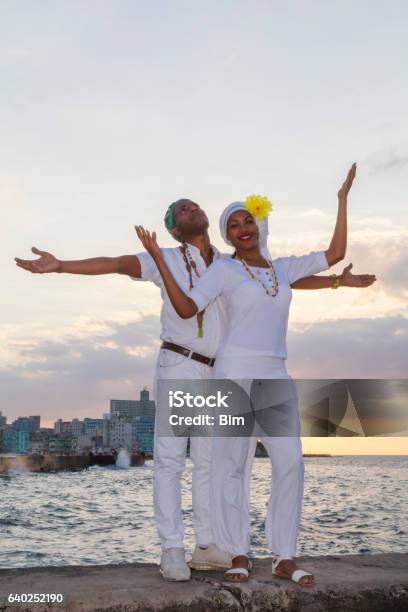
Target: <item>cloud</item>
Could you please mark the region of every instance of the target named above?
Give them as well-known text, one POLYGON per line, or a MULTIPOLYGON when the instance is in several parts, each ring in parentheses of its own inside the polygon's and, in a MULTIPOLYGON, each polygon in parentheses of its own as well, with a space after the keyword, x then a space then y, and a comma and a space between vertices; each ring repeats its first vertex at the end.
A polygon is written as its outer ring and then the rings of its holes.
POLYGON ((370 240, 356 240, 352 246, 353 267, 356 272, 360 270, 368 271, 376 274, 378 281, 377 289, 389 294, 406 302, 408 294, 408 236, 400 236, 391 238, 383 237, 374 237, 370 240))
POLYGON ((311 208, 300 212, 299 215, 301 217, 317 217, 327 219, 332 219, 332 215, 330 212, 316 208, 311 208))
POLYGON ((408 371, 408 318, 401 315, 369 319, 347 319, 319 322, 302 331, 291 331, 288 336, 289 367, 292 377, 320 378, 405 378, 408 371))
POLYGON ((408 154, 402 153, 398 153, 394 151, 389 151, 381 158, 376 161, 372 161, 371 165, 372 167, 370 173, 373 174, 387 172, 394 170, 399 170, 405 168, 408 164, 408 154))
MULTIPOLYGON (((394 312, 399 302, 402 311, 407 307, 408 286, 408 235, 403 228, 392 223, 387 223, 380 217, 375 217, 373 225, 370 218, 362 218, 358 222, 359 229, 349 232, 347 253, 345 259, 337 265, 336 269, 338 273, 351 262, 353 263, 353 273, 371 273, 377 276, 375 287, 376 294, 371 294, 375 299, 381 294, 382 300, 376 315, 380 316, 394 312), (383 310, 387 308, 386 300, 389 298, 388 313, 383 310)), ((307 253, 311 250, 327 249, 328 244, 318 236, 315 241, 308 232, 307 238, 280 239, 275 237, 269 242, 272 252, 280 255, 299 254, 307 253)), ((361 297, 365 299, 366 295, 363 290, 361 297)), ((323 276, 330 272, 322 272, 323 276)))

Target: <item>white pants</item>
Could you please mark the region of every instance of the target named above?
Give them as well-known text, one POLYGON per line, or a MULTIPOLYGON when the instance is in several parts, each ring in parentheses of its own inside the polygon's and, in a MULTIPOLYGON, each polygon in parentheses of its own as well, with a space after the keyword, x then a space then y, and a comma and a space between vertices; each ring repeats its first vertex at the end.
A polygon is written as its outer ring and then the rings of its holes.
MULTIPOLYGON (((248 554, 250 539, 250 512, 249 505, 251 469, 257 441, 255 437, 213 437, 213 443, 211 465, 211 501, 214 539, 218 547, 229 552, 234 556, 248 554)), ((274 554, 288 556, 295 556, 297 534, 300 521, 303 494, 304 468, 300 437, 261 437, 272 463, 272 481, 266 521, 266 533, 269 547, 274 554)), ((218 358, 214 365, 213 378, 227 378, 251 382, 252 378, 291 378, 286 370, 285 360, 273 357, 261 357, 241 358, 218 358)), ((298 410, 297 399, 295 409, 298 410)))
MULTIPOLYGON (((155 519, 162 548, 183 547, 184 531, 181 510, 181 479, 185 466, 185 460, 188 437, 169 437, 157 435, 158 428, 157 423, 160 406, 156 405, 156 419, 154 439, 154 505, 155 519)), ((193 524, 197 542, 203 546, 214 542, 211 525, 209 482, 211 449, 212 441, 211 437, 190 437, 190 456, 193 462, 192 487, 193 524)), ((157 391, 157 381, 165 379, 194 379, 207 380, 212 377, 212 368, 206 365, 169 350, 160 349, 156 370, 155 385, 157 391)))

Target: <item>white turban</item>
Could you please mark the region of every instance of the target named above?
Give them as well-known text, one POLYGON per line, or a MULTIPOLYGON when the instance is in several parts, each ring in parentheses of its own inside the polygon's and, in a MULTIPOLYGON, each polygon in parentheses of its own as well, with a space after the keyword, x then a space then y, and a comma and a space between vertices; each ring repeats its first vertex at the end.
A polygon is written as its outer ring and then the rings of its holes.
MULTIPOLYGON (((227 226, 229 217, 235 212, 241 210, 248 211, 243 202, 237 201, 230 204, 226 207, 221 215, 219 223, 220 232, 226 244, 233 245, 227 237, 227 226)), ((268 216, 261 220, 254 216, 255 221, 259 231, 259 241, 260 251, 263 257, 270 259, 272 258, 267 246, 267 238, 269 233, 268 222, 268 216)))

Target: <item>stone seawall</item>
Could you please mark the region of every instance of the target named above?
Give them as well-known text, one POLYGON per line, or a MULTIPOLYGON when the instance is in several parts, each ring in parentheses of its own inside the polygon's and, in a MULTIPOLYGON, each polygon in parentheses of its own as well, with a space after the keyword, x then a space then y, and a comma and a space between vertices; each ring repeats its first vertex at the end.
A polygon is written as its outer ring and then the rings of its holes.
MULTIPOLYGON (((47 472, 63 470, 76 470, 83 469, 92 465, 114 465, 117 457, 113 455, 93 455, 37 455, 21 455, 9 456, 5 455, 0 457, 0 473, 6 473, 10 470, 15 470, 39 472, 47 472)), ((145 458, 141 455, 132 455, 131 466, 143 465, 145 458)))
POLYGON ((298 558, 299 565, 314 573, 316 584, 311 588, 303 588, 293 583, 271 576, 269 559, 255 559, 249 582, 240 585, 224 582, 222 572, 193 572, 192 581, 177 583, 166 582, 160 577, 157 565, 133 563, 122 565, 51 567, 0 570, 0 612, 18 612, 59 610, 70 612, 188 612, 232 611, 253 612, 289 611, 294 612, 383 612, 387 611, 402 612, 408 610, 408 554, 394 553, 373 555, 353 555, 298 558), (61 594, 64 600, 59 604, 7 603, 8 595, 24 594, 61 594))

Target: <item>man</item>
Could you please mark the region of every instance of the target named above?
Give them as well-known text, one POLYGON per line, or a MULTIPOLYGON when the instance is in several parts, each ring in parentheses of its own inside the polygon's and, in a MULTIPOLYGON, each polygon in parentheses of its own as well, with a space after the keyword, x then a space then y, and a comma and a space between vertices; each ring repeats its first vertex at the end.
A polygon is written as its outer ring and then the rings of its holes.
MULTIPOLYGON (((209 379, 222 331, 225 314, 221 300, 217 300, 198 319, 182 320, 175 312, 162 285, 160 275, 152 258, 147 252, 116 257, 101 257, 72 261, 60 261, 51 254, 33 247, 32 251, 41 257, 33 261, 15 258, 18 266, 34 273, 49 273, 53 272, 92 275, 114 273, 125 274, 136 280, 152 281, 161 288, 163 303, 161 313, 161 338, 163 343, 159 353, 156 369, 156 380, 173 378, 178 379, 209 379)), ((183 542, 183 526, 181 512, 181 477, 184 470, 188 437, 165 437, 157 436, 155 426, 154 453, 154 505, 156 522, 162 547, 161 570, 163 577, 168 580, 189 580, 190 568, 186 563, 183 542)), ((182 243, 182 247, 163 249, 166 260, 183 289, 187 290, 215 259, 220 256, 216 248, 211 245, 208 233, 208 218, 199 205, 187 199, 180 199, 168 208, 165 220, 166 227, 177 240, 182 243)), ((231 567, 231 555, 217 549, 212 538, 209 501, 209 478, 211 437, 191 437, 190 454, 193 464, 192 488, 193 492, 193 521, 197 542, 190 564, 195 569, 219 569, 231 567)))
MULTIPOLYGON (((114 273, 127 275, 136 280, 150 281, 160 287, 163 301, 161 312, 161 338, 163 342, 158 356, 155 381, 166 379, 209 379, 224 325, 226 314, 222 299, 218 298, 193 319, 182 319, 177 315, 170 302, 153 259, 147 252, 116 257, 101 257, 72 261, 60 261, 51 254, 33 247, 32 251, 41 257, 34 261, 15 258, 18 266, 34 273, 49 273, 53 272, 90 275, 114 273)), ((211 437, 191 437, 190 455, 193 463, 192 489, 193 495, 193 521, 197 544, 188 566, 185 559, 181 510, 181 478, 184 468, 188 437, 159 437, 155 426, 154 455, 154 503, 155 517, 162 548, 161 571, 164 579, 181 581, 190 579, 190 568, 207 570, 231 567, 231 555, 215 547, 211 526, 211 511, 209 505, 209 485, 211 437)), ((183 290, 188 291, 214 260, 222 256, 210 242, 208 231, 209 223, 206 215, 199 205, 188 199, 181 199, 169 205, 165 218, 166 228, 181 245, 162 250, 165 260, 177 282, 183 290)), ((319 276, 301 279, 292 284, 293 288, 309 289, 331 287, 332 278, 319 276)), ((367 286, 373 282, 374 277, 367 275, 355 276, 350 273, 351 263, 344 271, 338 282, 348 286, 367 286)))

